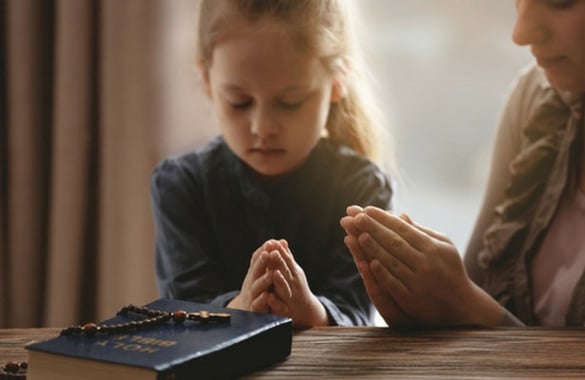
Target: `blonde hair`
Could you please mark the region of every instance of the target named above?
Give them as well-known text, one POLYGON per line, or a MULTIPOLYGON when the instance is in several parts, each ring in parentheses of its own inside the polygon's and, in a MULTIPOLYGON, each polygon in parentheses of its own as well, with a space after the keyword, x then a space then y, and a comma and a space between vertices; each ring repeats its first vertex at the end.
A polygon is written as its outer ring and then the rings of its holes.
MULTIPOLYGON (((363 60, 357 48, 349 7, 349 0, 201 0, 198 19, 197 48, 198 60, 206 67, 210 67, 214 46, 218 38, 233 31, 238 25, 238 20, 253 22, 266 17, 281 22, 290 27, 291 35, 300 46, 319 55, 328 70, 339 77, 346 89, 344 98, 332 104, 326 124, 328 137, 332 140, 352 148, 356 153, 376 162, 381 160, 380 139, 384 133, 381 114, 374 105, 363 60)), ((387 152, 387 161, 392 167, 391 152, 387 152)))

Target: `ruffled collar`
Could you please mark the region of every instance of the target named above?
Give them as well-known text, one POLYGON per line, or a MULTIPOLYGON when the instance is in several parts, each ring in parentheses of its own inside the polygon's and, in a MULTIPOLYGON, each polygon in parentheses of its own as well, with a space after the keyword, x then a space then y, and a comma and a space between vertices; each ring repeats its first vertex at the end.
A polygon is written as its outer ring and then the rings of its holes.
POLYGON ((571 146, 583 117, 583 94, 555 91, 544 77, 539 84, 540 93, 536 99, 535 111, 522 129, 525 141, 522 151, 513 159, 509 167, 511 179, 506 188, 504 201, 496 206, 494 220, 485 233, 483 249, 478 254, 480 267, 487 268, 499 260, 505 251, 510 247, 512 240, 520 236, 521 242, 515 241, 514 250, 525 249, 531 246, 539 232, 531 228, 535 217, 540 217, 541 225, 547 225, 554 211, 545 213, 545 218, 534 214, 539 207, 535 207, 546 193, 546 202, 555 208, 562 191, 551 191, 551 185, 564 188, 567 180, 571 146))

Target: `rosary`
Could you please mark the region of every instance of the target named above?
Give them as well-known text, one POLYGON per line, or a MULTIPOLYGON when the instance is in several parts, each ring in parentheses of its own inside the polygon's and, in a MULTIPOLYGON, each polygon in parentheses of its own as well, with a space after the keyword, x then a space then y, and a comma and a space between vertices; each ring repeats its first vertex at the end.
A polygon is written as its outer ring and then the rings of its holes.
MULTIPOLYGON (((70 326, 60 331, 61 336, 81 335, 90 337, 98 334, 103 335, 111 335, 124 333, 129 331, 148 328, 162 325, 171 320, 176 324, 182 324, 189 320, 199 324, 216 323, 225 323, 230 321, 231 315, 228 313, 217 313, 209 312, 204 310, 196 312, 187 312, 183 310, 178 310, 173 312, 169 312, 131 305, 127 305, 120 309, 116 315, 119 316, 140 315, 143 319, 133 320, 123 323, 98 325, 92 322, 82 325, 70 326)), ((11 361, 0 367, 0 380, 14 379, 25 380, 28 366, 27 362, 21 362, 11 361)))

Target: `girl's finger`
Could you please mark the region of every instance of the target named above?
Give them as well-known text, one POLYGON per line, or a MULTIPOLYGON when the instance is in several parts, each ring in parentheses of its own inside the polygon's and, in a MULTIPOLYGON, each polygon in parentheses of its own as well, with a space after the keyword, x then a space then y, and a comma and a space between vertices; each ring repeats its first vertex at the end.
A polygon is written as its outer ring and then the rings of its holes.
POLYGON ((256 298, 254 298, 250 304, 250 311, 265 313, 269 312, 268 299, 269 293, 265 291, 265 292, 260 293, 256 298))
POLYGON ((274 271, 273 279, 274 289, 273 291, 280 299, 285 300, 290 300, 293 296, 293 292, 291 287, 287 280, 279 270, 274 271))
POLYGON ((270 293, 267 298, 267 304, 271 311, 273 313, 277 315, 288 317, 290 316, 290 310, 287 304, 280 299, 275 293, 270 293))
POLYGON ((287 281, 292 281, 295 277, 292 271, 289 263, 290 261, 294 262, 294 259, 286 257, 289 256, 281 250, 274 250, 269 253, 270 257, 270 267, 274 270, 279 270, 285 277, 287 281))
POLYGON ((270 287, 273 283, 273 271, 266 271, 263 275, 252 282, 246 291, 249 293, 249 299, 254 299, 258 297, 262 292, 267 292, 270 287))

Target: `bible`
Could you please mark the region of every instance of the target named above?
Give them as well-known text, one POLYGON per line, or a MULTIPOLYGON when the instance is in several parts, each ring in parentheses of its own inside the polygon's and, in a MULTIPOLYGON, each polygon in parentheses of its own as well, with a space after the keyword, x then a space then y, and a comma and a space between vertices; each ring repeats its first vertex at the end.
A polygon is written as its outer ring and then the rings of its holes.
POLYGON ((210 305, 170 299, 160 299, 141 307, 131 307, 113 318, 94 325, 64 329, 60 336, 45 341, 29 343, 26 347, 29 355, 27 376, 28 380, 79 379, 93 380, 102 379, 138 379, 175 380, 199 378, 229 378, 241 376, 283 360, 290 354, 292 339, 292 321, 288 318, 233 309, 221 308, 210 305))

